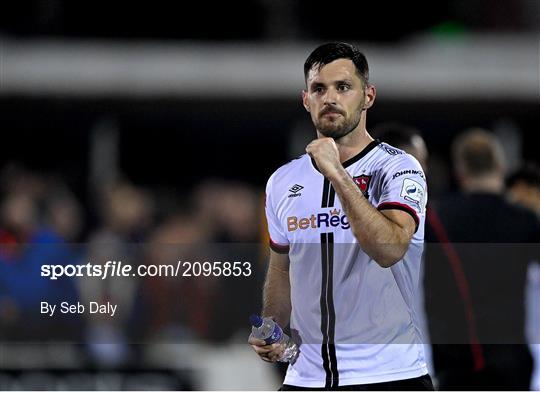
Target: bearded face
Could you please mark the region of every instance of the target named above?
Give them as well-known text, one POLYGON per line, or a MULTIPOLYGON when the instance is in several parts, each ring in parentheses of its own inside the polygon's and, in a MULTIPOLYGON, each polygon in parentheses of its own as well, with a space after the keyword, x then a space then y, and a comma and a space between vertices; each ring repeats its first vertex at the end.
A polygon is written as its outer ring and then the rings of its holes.
POLYGON ((355 129, 356 129, 359 124, 361 116, 361 110, 362 106, 354 109, 351 114, 346 112, 346 111, 334 106, 327 106, 326 108, 322 109, 316 118, 312 119, 317 130, 326 137, 331 137, 335 139, 338 139, 348 134, 355 129))
POLYGON ((363 82, 357 73, 353 62, 348 59, 338 59, 319 68, 314 68, 308 73, 307 85, 308 89, 303 94, 304 105, 311 115, 312 120, 317 130, 326 137, 338 139, 350 133, 358 127, 365 102, 365 91, 363 82))

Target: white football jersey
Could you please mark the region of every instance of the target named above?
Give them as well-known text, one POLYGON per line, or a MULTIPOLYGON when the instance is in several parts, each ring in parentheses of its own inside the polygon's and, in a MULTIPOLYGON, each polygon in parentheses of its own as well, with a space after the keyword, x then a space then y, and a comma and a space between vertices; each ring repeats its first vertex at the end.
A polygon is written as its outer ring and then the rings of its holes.
POLYGON ((284 383, 304 387, 329 387, 382 382, 418 377, 427 373, 423 347, 423 338, 416 308, 424 233, 425 210, 427 199, 426 181, 421 166, 412 156, 387 144, 374 141, 343 165, 370 203, 379 210, 398 209, 407 212, 415 220, 417 228, 407 252, 402 260, 387 269, 381 267, 362 250, 352 233, 347 217, 331 184, 318 170, 315 163, 308 155, 304 155, 279 168, 269 179, 266 191, 266 211, 272 250, 289 254, 292 311, 290 325, 293 338, 300 344, 300 354, 297 360, 289 366, 284 383))

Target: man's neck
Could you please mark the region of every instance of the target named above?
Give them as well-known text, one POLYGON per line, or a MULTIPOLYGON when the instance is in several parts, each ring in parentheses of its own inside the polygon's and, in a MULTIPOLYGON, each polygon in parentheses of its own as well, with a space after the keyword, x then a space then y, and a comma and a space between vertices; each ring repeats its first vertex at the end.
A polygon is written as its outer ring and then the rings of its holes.
MULTIPOLYGON (((367 147, 373 140, 373 139, 367 132, 365 128, 360 128, 353 131, 341 138, 335 140, 339 152, 340 158, 340 162, 342 163, 346 161, 355 156, 367 147)), ((319 138, 323 136, 319 134, 319 138)))
POLYGON ((503 191, 503 181, 497 176, 488 176, 480 178, 471 178, 464 180, 463 184, 463 188, 465 192, 474 193, 484 193, 501 194, 503 191))
POLYGON ((338 140, 336 142, 340 156, 340 162, 342 163, 350 159, 358 154, 368 146, 373 140, 368 134, 366 138, 362 138, 361 142, 354 145, 350 145, 340 144, 338 140))

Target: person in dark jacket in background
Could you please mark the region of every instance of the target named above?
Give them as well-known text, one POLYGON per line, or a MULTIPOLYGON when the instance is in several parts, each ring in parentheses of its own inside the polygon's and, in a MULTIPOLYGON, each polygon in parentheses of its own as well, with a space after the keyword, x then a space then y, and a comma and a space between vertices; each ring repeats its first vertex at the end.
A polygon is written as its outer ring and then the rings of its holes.
POLYGON ((440 390, 499 390, 529 390, 532 365, 532 359, 525 340, 525 311, 524 290, 528 265, 534 257, 540 234, 539 220, 531 212, 507 202, 504 196, 505 160, 500 142, 487 131, 475 129, 458 136, 452 147, 452 157, 460 192, 439 200, 437 204, 431 206, 429 224, 426 228, 426 241, 432 243, 426 246, 425 294, 429 329, 433 347, 433 359, 440 390))

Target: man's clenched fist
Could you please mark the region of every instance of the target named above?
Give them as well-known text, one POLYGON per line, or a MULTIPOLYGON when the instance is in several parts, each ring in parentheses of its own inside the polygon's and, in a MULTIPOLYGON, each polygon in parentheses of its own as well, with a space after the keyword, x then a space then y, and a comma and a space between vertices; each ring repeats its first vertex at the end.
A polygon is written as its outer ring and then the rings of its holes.
POLYGON ((306 148, 307 154, 314 159, 320 171, 325 177, 330 178, 338 174, 339 170, 343 168, 340 162, 339 151, 333 138, 326 137, 313 140, 306 148))

